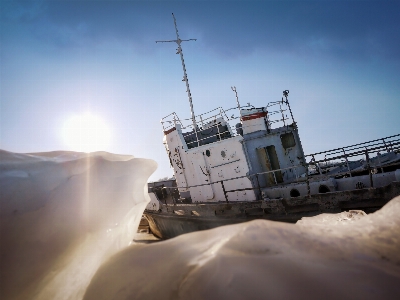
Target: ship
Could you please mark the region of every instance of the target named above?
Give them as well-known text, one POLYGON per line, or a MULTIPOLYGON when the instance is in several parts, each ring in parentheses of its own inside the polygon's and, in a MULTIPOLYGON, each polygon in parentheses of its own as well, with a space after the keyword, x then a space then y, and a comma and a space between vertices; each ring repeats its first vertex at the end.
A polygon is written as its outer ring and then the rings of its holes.
POLYGON ((261 107, 255 107, 250 104, 240 105, 238 94, 235 87, 231 87, 235 94, 236 104, 233 108, 225 109, 221 107, 199 115, 194 114, 192 99, 181 45, 182 41, 195 41, 195 39, 180 40, 175 18, 172 14, 176 32, 176 40, 156 42, 175 42, 178 46, 176 54, 180 54, 191 112, 191 119, 182 119, 174 112, 165 117, 161 121, 164 136, 163 141, 170 164, 174 171, 174 178, 148 183, 148 192, 151 200, 144 212, 144 216, 148 221, 151 232, 160 239, 168 239, 186 233, 259 219, 294 223, 304 217, 309 217, 324 213, 338 213, 343 211, 362 210, 368 214, 376 211, 400 193, 400 134, 390 136, 366 142, 305 155, 301 142, 298 125, 295 121, 289 101, 289 90, 284 90, 279 100, 267 103, 261 107))

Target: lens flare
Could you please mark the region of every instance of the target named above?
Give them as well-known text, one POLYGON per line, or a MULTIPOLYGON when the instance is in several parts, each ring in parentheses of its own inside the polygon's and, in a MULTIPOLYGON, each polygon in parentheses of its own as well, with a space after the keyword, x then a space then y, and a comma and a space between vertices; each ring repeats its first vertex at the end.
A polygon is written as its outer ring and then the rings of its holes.
POLYGON ((69 147, 69 150, 84 152, 104 151, 110 145, 111 135, 111 130, 104 120, 97 116, 90 113, 87 113, 73 116, 65 122, 63 130, 63 136, 65 144, 69 147))

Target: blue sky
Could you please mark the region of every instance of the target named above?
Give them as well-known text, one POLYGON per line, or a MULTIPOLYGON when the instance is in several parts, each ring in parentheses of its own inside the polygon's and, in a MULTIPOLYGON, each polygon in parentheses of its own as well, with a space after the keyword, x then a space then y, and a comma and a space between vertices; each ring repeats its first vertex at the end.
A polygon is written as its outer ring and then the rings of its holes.
POLYGON ((183 42, 183 49, 196 115, 219 106, 226 108, 235 107, 236 101, 230 87, 236 85, 241 102, 261 106, 280 99, 283 90, 288 89, 293 112, 298 125, 305 153, 316 152, 400 133, 400 38, 400 3, 396 1, 14 1, 0 0, 0 43, 0 149, 17 152, 35 152, 59 150, 78 150, 65 143, 63 132, 66 121, 74 116, 89 112, 103 120, 111 130, 111 141, 99 150, 154 159, 160 167, 150 179, 173 175, 162 142, 161 118, 174 111, 182 118, 189 118, 190 114, 179 56, 175 54, 176 44, 155 44, 156 40, 176 39, 171 13, 175 13, 181 39, 197 38, 196 42, 183 42))

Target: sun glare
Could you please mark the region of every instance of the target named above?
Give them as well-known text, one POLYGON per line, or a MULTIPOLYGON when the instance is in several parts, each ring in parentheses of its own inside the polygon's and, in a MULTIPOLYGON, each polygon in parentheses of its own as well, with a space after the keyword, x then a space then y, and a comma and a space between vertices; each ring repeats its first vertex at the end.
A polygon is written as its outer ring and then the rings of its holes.
POLYGON ((90 152, 106 150, 107 146, 109 146, 111 137, 111 131, 107 124, 100 118, 90 113, 83 114, 74 116, 67 120, 64 125, 63 136, 65 142, 70 149, 70 150, 84 152, 90 152))

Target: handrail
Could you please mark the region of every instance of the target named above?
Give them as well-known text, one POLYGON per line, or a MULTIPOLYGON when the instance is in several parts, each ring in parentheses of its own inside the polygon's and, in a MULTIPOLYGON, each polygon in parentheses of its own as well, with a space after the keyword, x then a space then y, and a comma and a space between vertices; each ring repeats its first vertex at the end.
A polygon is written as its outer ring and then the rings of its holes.
MULTIPOLYGON (((187 189, 195 187, 206 186, 219 183, 221 184, 224 194, 226 202, 229 202, 227 197, 227 193, 236 192, 236 191, 255 190, 259 190, 261 195, 261 185, 260 187, 258 176, 264 174, 273 173, 275 181, 275 184, 277 184, 275 173, 281 171, 296 168, 304 166, 302 165, 295 165, 297 166, 286 167, 288 168, 283 168, 275 170, 268 171, 256 173, 232 178, 204 184, 185 187, 163 187, 163 189, 177 189, 182 188, 187 189), (231 190, 225 190, 224 183, 224 182, 247 177, 247 178, 255 176, 257 180, 257 184, 258 186, 254 188, 247 188, 231 190)), ((309 188, 309 184, 308 171, 307 173, 306 182, 308 187, 308 191, 310 190, 309 188)))
MULTIPOLYGON (((381 146, 376 147, 372 148, 365 148, 361 150, 358 150, 359 148, 356 149, 359 151, 357 151, 333 157, 329 157, 328 159, 324 158, 325 159, 316 160, 312 162, 313 164, 321 162, 325 162, 327 160, 333 160, 337 159, 342 158, 357 156, 361 154, 364 154, 366 149, 367 149, 369 153, 372 153, 377 152, 381 150, 386 150, 386 147, 381 145, 381 146)), ((400 140, 390 144, 393 146, 400 145, 400 140)), ((316 155, 314 154, 304 156, 306 157, 316 155)), ((341 150, 347 148, 338 148, 341 150)), ((336 152, 332 154, 339 153, 337 152, 336 152)), ((325 153, 329 153, 327 152, 322 152, 325 153)))
MULTIPOLYGON (((187 189, 221 183, 226 200, 228 203, 227 193, 248 190, 259 190, 261 194, 261 187, 259 181, 259 176, 272 173, 276 184, 278 184, 274 173, 292 169, 296 169, 300 167, 306 167, 306 180, 308 195, 310 197, 310 177, 309 170, 310 166, 316 166, 319 170, 320 175, 323 175, 321 166, 318 163, 334 160, 340 158, 345 158, 347 163, 348 171, 351 177, 351 170, 347 158, 350 157, 365 154, 366 169, 370 173, 371 188, 373 185, 369 154, 376 152, 384 148, 388 150, 387 145, 375 144, 379 146, 372 148, 366 148, 355 152, 347 153, 344 149, 348 150, 351 146, 333 149, 332 151, 342 150, 344 154, 327 159, 321 160, 315 160, 308 163, 301 164, 284 168, 240 176, 208 183, 182 187, 163 187, 163 189, 187 189), (223 183, 229 181, 247 177, 250 180, 255 177, 257 181, 257 187, 231 190, 226 190, 223 183)), ((353 146, 363 145, 378 141, 400 136, 400 134, 372 141, 354 145, 353 146)), ((391 148, 393 151, 393 146, 400 145, 400 139, 389 141, 391 148)), ((333 168, 345 164, 341 163, 336 165, 332 165, 333 168)), ((316 153, 318 154, 329 153, 329 151, 316 153)), ((305 157, 312 157, 316 154, 310 154, 305 157)), ((348 172, 341 173, 343 172, 334 175, 343 175, 348 172)), ((296 179, 300 178, 296 171, 296 179)), ((294 183, 291 182, 287 184, 294 183)))
MULTIPOLYGON (((345 149, 351 148, 357 146, 368 144, 379 141, 383 141, 383 143, 385 139, 388 139, 396 137, 400 137, 400 134, 395 135, 382 138, 366 142, 356 144, 348 146, 337 148, 325 151, 315 153, 311 154, 305 155, 305 157, 309 156, 322 154, 332 152, 337 150, 341 150, 340 151, 344 148, 345 149)), ((396 140, 394 141, 399 141, 400 139, 396 140)), ((385 147, 387 147, 386 144, 385 147)))
POLYGON ((176 123, 181 123, 179 124, 183 127, 181 128, 185 128, 182 123, 178 116, 175 112, 172 112, 172 113, 162 118, 160 122, 161 122, 164 131, 165 130, 171 128, 172 126, 176 126, 176 123), (170 123, 174 125, 164 127, 164 123, 167 123, 165 122, 170 123), (173 120, 172 121, 166 120, 169 116, 173 116, 173 120))
POLYGON ((196 187, 206 186, 214 184, 219 183, 222 181, 224 181, 224 182, 238 179, 245 178, 245 177, 250 179, 249 177, 262 175, 264 174, 273 173, 290 169, 301 167, 303 167, 303 165, 299 164, 299 165, 287 167, 288 168, 284 168, 268 171, 262 172, 246 175, 236 177, 223 180, 216 181, 208 183, 197 185, 196 185, 181 187, 175 186, 177 187, 164 187, 162 188, 169 189, 187 189, 191 188, 196 187))
MULTIPOLYGON (((351 178, 352 172, 348 158, 360 156, 365 156, 365 160, 361 158, 361 161, 365 161, 365 165, 368 170, 370 170, 370 163, 369 154, 375 153, 379 153, 381 151, 387 151, 387 153, 393 152, 400 149, 400 148, 395 146, 400 145, 400 138, 400 134, 395 135, 370 141, 334 149, 330 150, 307 155, 304 157, 311 157, 312 159, 309 164, 309 166, 315 166, 317 171, 322 175, 323 173, 322 168, 338 167, 346 165, 347 167, 347 172, 351 178), (316 159, 315 156, 325 154, 324 158, 316 159), (338 159, 344 159, 346 162, 337 162, 338 159), (320 163, 325 163, 325 166, 321 166, 320 163)), ((379 157, 377 155, 379 164, 382 170, 382 164, 379 157)))
MULTIPOLYGON (((194 124, 192 118, 184 119, 180 120, 175 112, 172 113, 161 119, 161 122, 164 130, 168 129, 173 126, 164 126, 165 123, 179 123, 182 127, 182 129, 194 128, 194 126, 199 126, 196 124, 202 124, 213 119, 219 116, 227 121, 231 121, 240 118, 240 111, 238 117, 235 116, 229 117, 227 113, 229 111, 238 109, 238 107, 234 107, 227 109, 223 109, 222 107, 218 107, 207 112, 194 116, 194 124), (213 112, 217 112, 211 115, 204 118, 203 117, 213 112), (173 121, 167 119, 173 115, 173 121), (189 122, 190 124, 184 126, 184 123, 189 122)), ((275 111, 270 112, 266 111, 268 113, 267 117, 267 121, 269 126, 272 124, 279 122, 283 122, 286 127, 285 121, 291 119, 284 116, 284 112, 289 110, 286 108, 282 108, 282 106, 288 106, 288 103, 284 101, 272 101, 274 102, 269 102, 265 108, 268 108, 279 104, 279 109, 275 111), (282 118, 275 120, 270 120, 270 117, 278 114, 282 114, 282 118)), ((255 109, 255 107, 249 103, 247 104, 249 105, 241 106, 240 109, 244 109, 249 108, 255 109)))

